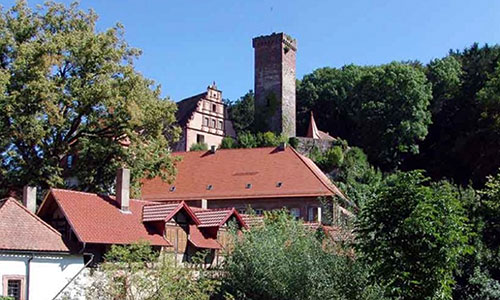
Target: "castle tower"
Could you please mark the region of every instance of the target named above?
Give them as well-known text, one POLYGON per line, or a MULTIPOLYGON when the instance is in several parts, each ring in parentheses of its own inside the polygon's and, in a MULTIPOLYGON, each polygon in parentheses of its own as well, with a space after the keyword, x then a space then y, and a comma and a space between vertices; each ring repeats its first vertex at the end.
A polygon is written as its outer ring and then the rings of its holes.
POLYGON ((296 56, 297 44, 296 40, 283 33, 274 33, 270 35, 257 37, 253 39, 253 47, 255 51, 255 122, 258 129, 262 131, 272 131, 278 134, 284 133, 289 137, 295 137, 296 133, 296 56))

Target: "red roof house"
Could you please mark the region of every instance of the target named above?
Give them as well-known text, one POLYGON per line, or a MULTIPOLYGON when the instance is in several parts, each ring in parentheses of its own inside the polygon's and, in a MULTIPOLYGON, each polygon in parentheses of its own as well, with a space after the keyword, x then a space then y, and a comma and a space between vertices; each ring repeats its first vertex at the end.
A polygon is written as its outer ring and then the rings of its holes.
POLYGON ((291 147, 268 147, 264 148, 240 149, 223 149, 215 151, 197 151, 174 153, 181 160, 176 164, 177 174, 175 181, 171 183, 164 182, 161 178, 147 179, 143 180, 142 192, 141 196, 143 200, 163 202, 185 201, 191 206, 201 206, 201 199, 207 200, 209 208, 235 207, 238 211, 244 211, 249 205, 259 213, 264 210, 279 209, 285 207, 294 211, 305 220, 317 220, 318 216, 317 212, 320 205, 317 197, 328 197, 335 196, 345 199, 344 195, 310 159, 300 154, 291 147))

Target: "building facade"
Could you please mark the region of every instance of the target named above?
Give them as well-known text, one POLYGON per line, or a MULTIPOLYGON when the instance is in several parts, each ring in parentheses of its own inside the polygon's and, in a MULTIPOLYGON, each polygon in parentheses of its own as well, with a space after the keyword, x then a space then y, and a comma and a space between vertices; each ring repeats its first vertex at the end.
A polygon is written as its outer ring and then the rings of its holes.
POLYGON ((218 89, 214 83, 207 87, 207 91, 189 98, 177 102, 178 110, 176 115, 178 123, 182 130, 180 141, 174 147, 174 151, 189 151, 193 144, 206 144, 209 148, 213 146, 218 147, 225 136, 230 136, 234 137, 235 133, 231 121, 228 119, 226 107, 222 99, 222 92, 218 89))
POLYGON ((257 37, 253 39, 253 45, 255 57, 254 83, 255 87, 255 119, 260 131, 270 131, 292 137, 296 137, 296 58, 297 44, 296 40, 284 33, 274 33, 270 35, 257 37))

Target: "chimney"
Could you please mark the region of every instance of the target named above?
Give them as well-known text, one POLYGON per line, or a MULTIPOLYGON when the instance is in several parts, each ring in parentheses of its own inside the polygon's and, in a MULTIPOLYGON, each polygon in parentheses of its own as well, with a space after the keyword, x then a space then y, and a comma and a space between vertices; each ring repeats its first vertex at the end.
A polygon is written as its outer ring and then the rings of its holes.
POLYGON ((217 147, 214 145, 212 145, 210 151, 212 154, 216 153, 216 151, 217 147))
POLYGON ((130 195, 130 170, 125 168, 120 168, 117 170, 116 183, 116 200, 120 207, 121 212, 126 213, 130 213, 129 209, 130 195))
POLYGON ((24 186, 23 191, 23 205, 31 212, 35 214, 36 212, 36 187, 28 186, 24 186))
POLYGON ((280 151, 284 151, 285 150, 287 146, 286 142, 281 142, 279 145, 279 149, 280 151))
POLYGON ((201 199, 201 208, 203 209, 207 209, 208 207, 208 203, 207 199, 201 199))

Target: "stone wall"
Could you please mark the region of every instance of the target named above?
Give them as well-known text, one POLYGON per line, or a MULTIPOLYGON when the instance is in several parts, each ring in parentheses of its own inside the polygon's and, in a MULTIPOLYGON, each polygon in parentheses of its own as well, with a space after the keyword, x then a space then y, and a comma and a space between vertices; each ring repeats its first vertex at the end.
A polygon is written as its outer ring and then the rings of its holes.
POLYGON ((322 153, 326 152, 328 149, 332 147, 335 142, 335 141, 322 140, 305 137, 296 137, 296 138, 298 142, 296 149, 298 152, 306 156, 310 156, 309 155, 314 148, 316 148, 322 153))
POLYGON ((296 41, 283 33, 274 33, 270 35, 258 37, 253 39, 253 46, 255 50, 255 120, 263 128, 257 128, 262 131, 271 131, 279 134, 283 133, 290 137, 296 136, 296 97, 295 93, 296 87, 296 41))

